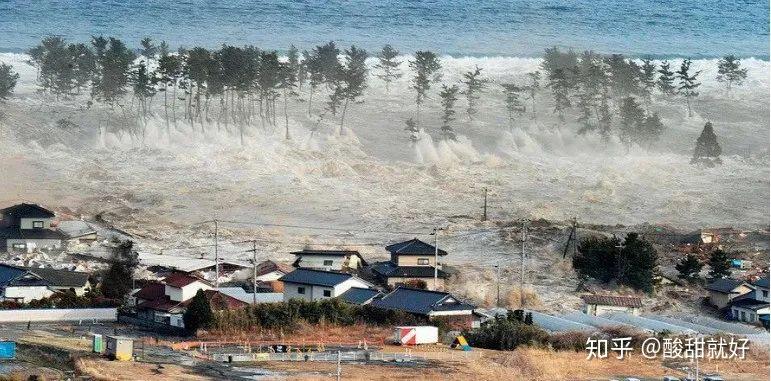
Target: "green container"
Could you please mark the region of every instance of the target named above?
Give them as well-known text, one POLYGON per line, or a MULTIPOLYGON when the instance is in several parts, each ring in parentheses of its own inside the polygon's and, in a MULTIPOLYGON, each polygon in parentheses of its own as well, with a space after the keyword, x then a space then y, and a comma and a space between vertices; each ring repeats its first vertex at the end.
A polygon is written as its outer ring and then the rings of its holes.
POLYGON ((104 350, 103 340, 102 335, 98 334, 95 334, 93 338, 93 352, 96 353, 102 353, 104 350))

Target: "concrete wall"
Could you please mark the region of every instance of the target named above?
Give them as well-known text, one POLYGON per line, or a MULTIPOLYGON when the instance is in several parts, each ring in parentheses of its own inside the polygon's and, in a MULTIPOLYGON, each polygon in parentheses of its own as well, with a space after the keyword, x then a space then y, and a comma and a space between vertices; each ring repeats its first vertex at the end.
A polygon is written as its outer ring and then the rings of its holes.
POLYGON ((754 290, 744 285, 742 285, 734 289, 732 294, 728 294, 712 291, 709 292, 710 303, 717 307, 718 309, 722 309, 728 306, 731 300, 737 296, 741 295, 754 290))
POLYGON ((7 251, 18 251, 31 252, 37 249, 57 249, 61 248, 63 244, 61 240, 55 239, 7 239, 7 251), (13 244, 21 244, 25 245, 25 249, 15 249, 13 244))
POLYGON ((615 306, 589 304, 585 306, 585 311, 587 315, 591 315, 598 316, 606 314, 622 312, 623 313, 627 313, 637 316, 639 312, 638 308, 631 307, 615 306))
POLYGON ((91 309, 28 309, 6 310, 0 310, 0 322, 4 323, 11 322, 27 322, 31 321, 36 322, 42 321, 49 322, 80 321, 117 321, 117 308, 93 308, 91 309))
POLYGON ((165 294, 169 296, 170 300, 180 302, 188 300, 194 297, 199 290, 207 290, 213 288, 206 284, 197 281, 180 288, 179 288, 168 285, 165 286, 165 294))
POLYGON ((40 227, 33 227, 35 222, 43 222, 43 228, 48 229, 51 227, 51 223, 53 219, 49 218, 20 218, 20 229, 40 229, 40 227))
POLYGON ((17 301, 21 303, 27 303, 31 301, 46 298, 52 295, 54 293, 46 286, 9 286, 4 289, 3 298, 17 301))

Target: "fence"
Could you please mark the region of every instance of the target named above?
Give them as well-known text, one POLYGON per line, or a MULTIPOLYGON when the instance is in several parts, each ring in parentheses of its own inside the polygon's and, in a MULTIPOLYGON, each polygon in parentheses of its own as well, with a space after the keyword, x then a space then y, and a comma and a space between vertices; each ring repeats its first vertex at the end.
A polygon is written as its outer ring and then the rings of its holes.
POLYGON ((31 322, 83 322, 108 321, 112 322, 117 321, 117 308, 86 308, 84 309, 24 309, 0 310, 0 323, 11 323, 16 322, 20 323, 31 322))
POLYGON ((185 336, 187 335, 186 331, 182 328, 169 325, 145 319, 140 318, 122 313, 116 319, 121 323, 128 324, 143 328, 149 331, 161 334, 173 336, 185 336))
POLYGON ((326 352, 300 352, 282 353, 266 352, 244 353, 215 353, 208 356, 212 361, 223 362, 249 362, 272 361, 298 361, 302 362, 309 361, 335 362, 339 360, 345 362, 368 361, 395 362, 427 361, 431 360, 440 361, 466 361, 478 359, 482 356, 481 352, 471 352, 456 350, 441 352, 416 352, 406 349, 405 352, 355 351, 326 352))

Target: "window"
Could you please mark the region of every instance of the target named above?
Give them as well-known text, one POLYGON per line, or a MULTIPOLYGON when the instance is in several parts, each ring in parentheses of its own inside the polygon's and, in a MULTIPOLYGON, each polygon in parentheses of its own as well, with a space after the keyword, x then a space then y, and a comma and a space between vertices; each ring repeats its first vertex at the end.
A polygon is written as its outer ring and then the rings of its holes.
POLYGON ((429 259, 425 258, 418 258, 417 263, 419 265, 429 265, 429 259))
POLYGON ((13 245, 12 243, 12 248, 18 250, 24 250, 26 248, 26 244, 22 243, 14 243, 13 245))
POLYGON ((323 263, 324 266, 332 266, 333 264, 333 260, 324 260, 323 263))
POLYGON ((323 296, 326 297, 331 297, 331 290, 324 290, 323 292, 323 296))
POLYGON ((741 318, 739 319, 742 321, 747 321, 746 317, 746 313, 743 311, 741 311, 740 314, 741 318))
POLYGON ((762 295, 765 299, 766 298, 769 296, 769 291, 767 290, 761 290, 762 291, 762 295))
POLYGON ((44 228, 44 222, 42 221, 33 221, 32 224, 33 228, 44 228))
POLYGON ((305 294, 305 287, 298 287, 297 289, 297 293, 300 294, 305 294))

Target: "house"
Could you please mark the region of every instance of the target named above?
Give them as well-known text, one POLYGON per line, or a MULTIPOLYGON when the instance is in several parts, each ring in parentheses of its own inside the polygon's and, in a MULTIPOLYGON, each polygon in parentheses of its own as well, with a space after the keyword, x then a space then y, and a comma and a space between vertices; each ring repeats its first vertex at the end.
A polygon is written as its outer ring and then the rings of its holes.
POLYGON ((331 271, 342 271, 344 272, 355 271, 367 265, 366 261, 362 257, 358 251, 340 250, 319 250, 306 249, 290 253, 296 256, 293 266, 297 268, 302 268, 317 269, 331 271))
POLYGON ((88 273, 51 269, 22 267, 0 264, 0 301, 7 300, 24 303, 49 297, 56 292, 72 290, 80 296, 86 293, 91 287, 88 273))
POLYGON ((338 297, 341 300, 351 304, 361 305, 365 305, 370 303, 374 299, 382 296, 383 294, 379 291, 375 289, 353 287, 346 291, 338 297))
POLYGON ((366 288, 371 288, 372 285, 361 279, 351 274, 347 273, 300 268, 278 279, 284 283, 284 300, 287 301, 291 299, 303 299, 307 301, 314 301, 327 298, 338 297, 353 287, 366 288))
POLYGON ((583 295, 582 298, 584 300, 585 304, 584 312, 588 315, 597 316, 609 313, 621 312, 628 313, 635 315, 639 315, 639 310, 642 306, 642 302, 640 298, 636 297, 623 296, 601 295, 589 294, 591 295, 583 295))
MULTIPOLYGON (((271 282, 276 281, 283 276, 293 271, 292 267, 284 264, 275 262, 270 260, 267 260, 260 263, 256 266, 256 278, 257 282, 271 282)), ((250 275, 250 279, 253 274, 248 274, 250 275)))
POLYGON ((283 292, 256 292, 258 293, 249 292, 241 287, 218 287, 216 290, 224 294, 249 304, 270 303, 283 302, 283 292))
POLYGON ((450 276, 442 268, 441 263, 437 263, 437 259, 446 256, 447 252, 441 249, 437 250, 434 246, 426 243, 415 238, 411 240, 390 245, 385 248, 392 255, 389 261, 374 263, 371 268, 376 278, 385 285, 392 287, 403 285, 415 285, 423 282, 428 289, 443 289, 445 280, 450 276))
POLYGON ((449 293, 445 292, 399 286, 394 290, 382 297, 373 299, 369 304, 374 307, 390 310, 399 311, 423 317, 432 321, 437 320, 442 321, 454 329, 470 329, 479 325, 478 315, 474 313, 475 306, 464 302, 449 293))
POLYGON ((69 220, 65 221, 60 221, 57 226, 58 230, 65 235, 66 239, 71 243, 78 244, 83 243, 88 244, 92 243, 98 239, 98 235, 96 229, 86 222, 79 220, 69 220))
POLYGON ((722 279, 717 279, 705 286, 705 288, 709 293, 708 297, 710 304, 721 310, 728 307, 732 299, 738 296, 746 294, 754 289, 747 283, 743 281, 729 278, 720 278, 722 279))
POLYGON ((63 233, 53 227, 55 214, 51 211, 35 204, 23 203, 8 207, 0 210, 2 217, 0 221, 0 248, 6 250, 30 252, 36 249, 57 249, 61 248, 66 237, 63 233))
POLYGON ((174 273, 167 277, 161 282, 150 283, 141 289, 134 292, 132 296, 135 301, 135 308, 139 318, 177 327, 184 328, 183 316, 189 303, 199 290, 203 290, 204 294, 214 310, 232 309, 245 307, 249 304, 245 302, 214 289, 211 284, 201 279, 188 274, 174 273))
POLYGON ((767 276, 756 281, 750 285, 755 289, 747 293, 733 298, 730 303, 731 317, 736 320, 749 323, 757 324, 761 324, 768 329, 769 315, 769 278, 767 276))

